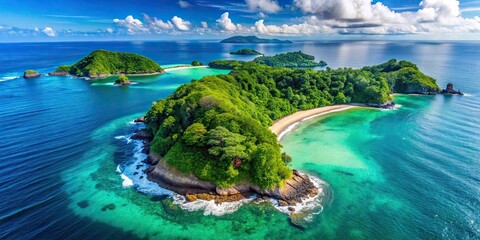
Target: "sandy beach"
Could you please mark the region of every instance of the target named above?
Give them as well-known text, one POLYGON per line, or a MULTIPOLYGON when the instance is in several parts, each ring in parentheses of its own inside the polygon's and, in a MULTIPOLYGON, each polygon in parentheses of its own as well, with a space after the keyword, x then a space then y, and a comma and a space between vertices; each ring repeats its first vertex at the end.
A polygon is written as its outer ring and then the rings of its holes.
POLYGON ((208 66, 180 66, 176 67, 168 68, 164 69, 164 72, 169 72, 177 70, 185 69, 200 68, 208 68, 208 66))
POLYGON ((359 105, 355 105, 337 105, 321 107, 309 110, 299 111, 290 115, 284 117, 278 120, 269 128, 273 133, 277 135, 279 141, 287 131, 290 128, 294 127, 297 123, 306 120, 319 116, 330 113, 342 111, 356 107, 360 107, 359 105))

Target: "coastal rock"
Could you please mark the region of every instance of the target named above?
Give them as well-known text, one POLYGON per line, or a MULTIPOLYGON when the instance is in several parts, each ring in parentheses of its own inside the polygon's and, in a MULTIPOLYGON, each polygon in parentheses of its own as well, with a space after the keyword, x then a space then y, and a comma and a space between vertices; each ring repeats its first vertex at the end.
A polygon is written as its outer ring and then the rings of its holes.
POLYGON ((454 90, 454 87, 452 83, 448 83, 446 89, 444 89, 440 92, 443 94, 449 94, 464 95, 464 93, 459 90, 454 90))
POLYGON ((67 72, 51 72, 47 74, 50 76, 66 76, 70 74, 67 72))
POLYGON ((395 103, 392 101, 387 101, 387 102, 379 104, 377 103, 368 103, 367 106, 379 108, 386 109, 393 109, 395 107, 395 103))
POLYGON ((149 180, 157 183, 163 187, 181 194, 186 195, 188 201, 195 201, 195 199, 214 200, 218 203, 224 202, 237 201, 242 199, 254 193, 262 195, 264 200, 270 197, 278 199, 281 206, 291 206, 303 202, 303 199, 318 196, 318 190, 308 176, 294 170, 291 178, 286 180, 284 186, 280 188, 270 189, 262 189, 249 183, 245 183, 229 188, 220 188, 212 183, 200 180, 192 174, 186 175, 171 167, 165 161, 151 151, 146 161, 150 163, 156 163, 156 165, 149 167, 146 172, 149 180))
POLYGON ((136 140, 143 140, 150 141, 153 137, 147 130, 143 129, 139 131, 134 134, 131 138, 131 139, 136 140))
POLYGON ((136 123, 145 123, 145 117, 140 117, 136 119, 133 121, 136 123))
POLYGON ((253 188, 257 193, 273 197, 287 202, 294 200, 292 203, 298 202, 302 202, 302 198, 306 198, 313 194, 311 193, 318 190, 307 175, 303 175, 296 170, 293 170, 293 176, 289 179, 285 180, 285 184, 284 187, 267 190, 260 189, 259 187, 255 186, 253 188))
POLYGON ((23 77, 23 78, 28 79, 35 78, 41 76, 41 74, 36 71, 32 70, 28 70, 24 72, 23 77))
POLYGON ((292 212, 294 212, 296 209, 293 207, 288 207, 288 210, 292 212))
POLYGON ((151 166, 147 171, 147 175, 149 180, 155 182, 161 186, 181 194, 203 193, 216 192, 216 186, 210 182, 202 181, 197 178, 192 174, 186 175, 171 167, 167 163, 158 156, 152 152, 149 154, 151 161, 159 162, 155 166, 151 166))

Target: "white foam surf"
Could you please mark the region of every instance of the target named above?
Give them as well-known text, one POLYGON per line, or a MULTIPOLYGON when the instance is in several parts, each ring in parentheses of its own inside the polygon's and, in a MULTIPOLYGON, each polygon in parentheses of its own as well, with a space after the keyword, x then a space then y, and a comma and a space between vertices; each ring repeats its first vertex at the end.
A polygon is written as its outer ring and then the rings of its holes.
POLYGON ((202 211, 205 216, 209 215, 220 216, 227 214, 231 214, 237 211, 241 206, 252 201, 256 198, 254 197, 247 198, 239 201, 233 202, 225 202, 220 204, 216 204, 214 200, 209 201, 203 200, 198 200, 191 202, 187 202, 184 196, 179 195, 174 193, 173 199, 174 199, 173 203, 178 205, 181 209, 189 211, 202 211))
POLYGON ((126 162, 121 164, 117 168, 123 181, 122 185, 125 187, 133 187, 137 190, 143 193, 151 195, 171 195, 174 193, 172 191, 165 189, 161 187, 157 184, 148 180, 145 171, 149 166, 149 165, 143 161, 147 158, 146 154, 142 153, 143 146, 143 142, 139 140, 134 140, 130 139, 130 136, 117 136, 116 139, 125 140, 128 144, 132 143, 135 144, 134 153, 133 157, 126 162))
POLYGON ((306 220, 311 220, 314 215, 318 214, 323 211, 323 207, 321 204, 321 199, 324 195, 323 188, 326 184, 325 182, 320 179, 310 176, 309 177, 314 185, 318 190, 318 194, 312 197, 307 197, 309 198, 302 199, 302 203, 298 203, 293 206, 280 206, 278 200, 274 199, 270 199, 275 208, 279 211, 286 214, 306 213, 306 220), (293 207, 295 210, 290 212, 289 207, 293 207))
POLYGON ((21 77, 15 76, 3 76, 5 77, 0 77, 0 82, 12 80, 19 78, 21 77))

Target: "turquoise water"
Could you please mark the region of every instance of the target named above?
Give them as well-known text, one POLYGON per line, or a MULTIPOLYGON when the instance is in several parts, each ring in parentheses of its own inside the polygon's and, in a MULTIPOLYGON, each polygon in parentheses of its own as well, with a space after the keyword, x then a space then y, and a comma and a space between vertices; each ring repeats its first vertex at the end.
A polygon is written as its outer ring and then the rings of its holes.
POLYGON ((269 203, 214 206, 187 206, 175 203, 179 200, 163 196, 169 192, 150 184, 140 173, 144 166, 138 143, 127 139, 140 126, 132 123, 133 119, 145 113, 153 101, 167 96, 180 85, 208 75, 222 74, 228 71, 208 69, 185 69, 154 76, 131 77, 138 84, 122 87, 113 87, 114 78, 91 81, 77 79, 45 76, 32 80, 14 78, 27 68, 49 71, 58 65, 70 63, 83 54, 97 48, 131 51, 146 55, 163 64, 189 62, 195 59, 205 62, 224 56, 236 46, 213 43, 131 43, 127 42, 103 43, 1 44, 0 69, 0 130, 4 139, 0 143, 0 239, 140 239, 213 239, 476 239, 480 238, 480 111, 477 98, 480 94, 480 84, 477 74, 480 70, 480 44, 471 42, 449 43, 404 42, 307 42, 288 45, 245 45, 270 54, 284 51, 301 50, 327 60, 332 67, 376 64, 391 58, 406 59, 416 62, 422 70, 438 79, 441 86, 452 80, 456 87, 466 92, 467 96, 396 96, 395 101, 402 106, 395 110, 383 110, 358 108, 323 116, 304 122, 280 141, 293 160, 292 166, 328 182, 331 196, 326 198, 321 212, 313 216, 303 229, 291 225, 286 214, 281 213, 269 203))

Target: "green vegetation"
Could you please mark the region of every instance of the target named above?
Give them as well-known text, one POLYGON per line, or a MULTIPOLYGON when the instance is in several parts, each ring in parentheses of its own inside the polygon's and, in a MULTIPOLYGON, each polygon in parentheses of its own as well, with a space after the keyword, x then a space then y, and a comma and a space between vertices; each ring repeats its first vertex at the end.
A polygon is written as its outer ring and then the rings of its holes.
POLYGON ((231 60, 216 60, 209 63, 209 67, 213 68, 222 69, 229 69, 233 70, 234 68, 239 67, 244 63, 243 61, 231 60))
POLYGON ((131 53, 113 52, 102 50, 96 50, 88 55, 84 58, 70 67, 69 73, 81 77, 99 77, 120 74, 135 74, 154 73, 158 73, 163 70, 157 63, 143 56, 131 53))
POLYGON ((60 66, 54 71, 57 72, 65 72, 69 73, 71 68, 71 67, 67 65, 62 65, 64 66, 60 66))
POLYGON ((33 75, 34 74, 38 74, 38 72, 34 70, 26 70, 25 73, 28 74, 33 75))
POLYGON ((234 62, 236 67, 230 74, 207 77, 182 86, 166 99, 154 103, 146 116, 147 129, 155 136, 151 144, 151 151, 163 156, 168 163, 186 174, 192 173, 200 179, 212 182, 224 188, 241 182, 250 182, 263 188, 269 188, 280 185, 282 181, 291 175, 291 170, 286 166, 293 160, 286 154, 281 152, 281 147, 278 143, 276 137, 268 128, 275 120, 298 111, 329 105, 353 102, 372 103, 383 103, 391 99, 390 92, 401 92, 405 89, 413 89, 433 86, 425 90, 434 90, 438 89, 434 79, 423 75, 414 64, 403 61, 392 60, 383 64, 362 69, 340 68, 335 70, 330 68, 320 71, 309 69, 274 68, 253 62, 244 63, 228 61, 221 62, 231 66, 234 62))
POLYGON ((115 82, 116 85, 127 85, 131 83, 128 78, 129 77, 124 76, 126 75, 122 75, 120 76, 119 76, 117 80, 115 82))
POLYGON ((291 41, 287 40, 271 39, 267 39, 259 38, 255 36, 235 36, 233 37, 232 37, 222 40, 221 43, 292 43, 291 41))
POLYGON ((196 60, 192 61, 191 65, 194 66, 204 66, 204 63, 200 62, 196 60))
POLYGON ((263 55, 263 54, 253 49, 241 49, 236 51, 230 52, 230 54, 237 55, 263 55))
POLYGON ((268 66, 276 67, 301 68, 311 67, 324 66, 327 64, 323 61, 320 63, 314 62, 315 58, 316 57, 300 52, 292 52, 280 54, 273 56, 264 56, 258 57, 253 61, 260 64, 264 64, 268 66))

